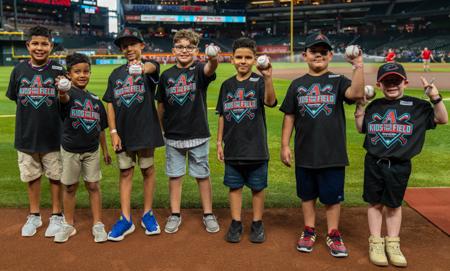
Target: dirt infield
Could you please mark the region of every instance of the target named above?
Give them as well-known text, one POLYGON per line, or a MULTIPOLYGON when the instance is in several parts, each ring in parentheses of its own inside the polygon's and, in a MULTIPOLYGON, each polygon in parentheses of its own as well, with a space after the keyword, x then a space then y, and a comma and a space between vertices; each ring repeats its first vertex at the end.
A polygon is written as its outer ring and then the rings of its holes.
MULTIPOLYGON (((422 88, 423 86, 420 80, 420 76, 424 76, 426 79, 431 80, 431 78, 435 78, 435 83, 437 87, 441 90, 450 90, 450 79, 448 73, 438 72, 429 72, 425 73, 419 72, 409 72, 407 73, 409 84, 408 88, 422 88)), ((307 69, 298 70, 300 69, 273 69, 273 77, 276 78, 287 79, 292 80, 298 77, 307 72, 307 69)), ((377 71, 375 67, 371 66, 367 66, 365 69, 365 85, 376 85, 376 75, 377 71)), ((352 71, 350 64, 348 68, 338 67, 333 67, 329 70, 338 74, 342 74, 351 79, 352 71)))
MULTIPOLYGON (((229 211, 225 209, 216 210, 222 228, 219 233, 209 234, 203 228, 200 210, 183 210, 183 222, 178 233, 147 237, 141 227, 136 224, 136 231, 120 243, 109 242, 97 245, 93 242, 90 232, 90 217, 88 209, 78 210, 76 214, 76 227, 79 233, 64 244, 57 244, 43 237, 48 217, 48 210, 43 211, 44 225, 33 238, 24 238, 20 236, 20 228, 27 214, 26 209, 0 209, 0 270, 118 270, 123 271, 132 270, 279 270, 396 270, 392 266, 381 269, 370 264, 368 260, 367 243, 368 233, 365 208, 344 208, 342 214, 342 223, 341 228, 350 256, 344 259, 337 259, 329 255, 324 239, 325 225, 323 208, 318 210, 318 230, 319 236, 314 250, 310 255, 295 251, 295 244, 299 234, 302 219, 300 209, 267 209, 265 217, 267 240, 264 244, 251 244, 248 239, 249 226, 251 215, 247 210, 244 215, 244 237, 240 244, 229 244, 223 240, 229 221, 229 211)), ((448 270, 450 263, 450 238, 410 208, 406 207, 404 211, 404 221, 401 235, 403 251, 409 262, 408 270, 425 270, 429 271, 448 270)), ((119 214, 117 210, 104 210, 105 224, 110 227, 119 214)), ((168 210, 156 210, 156 216, 162 225, 168 214, 168 210)), ((133 216, 137 218, 139 213, 134 209, 133 216)))

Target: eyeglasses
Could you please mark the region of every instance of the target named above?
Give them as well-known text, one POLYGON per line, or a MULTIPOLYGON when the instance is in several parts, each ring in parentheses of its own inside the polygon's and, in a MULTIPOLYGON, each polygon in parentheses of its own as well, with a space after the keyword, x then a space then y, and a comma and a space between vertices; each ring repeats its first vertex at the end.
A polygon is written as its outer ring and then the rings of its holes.
POLYGON ((383 79, 381 82, 382 84, 386 86, 393 85, 398 86, 396 85, 400 85, 403 81, 403 79, 399 77, 393 77, 395 78, 391 78, 383 79))
POLYGON ((327 56, 329 52, 329 50, 325 49, 308 49, 311 54, 314 54, 318 53, 322 55, 323 56, 327 56))
POLYGON ((187 52, 191 52, 195 50, 196 48, 197 50, 197 47, 193 45, 184 46, 180 45, 176 45, 175 47, 174 45, 175 50, 180 51, 186 50, 187 52))

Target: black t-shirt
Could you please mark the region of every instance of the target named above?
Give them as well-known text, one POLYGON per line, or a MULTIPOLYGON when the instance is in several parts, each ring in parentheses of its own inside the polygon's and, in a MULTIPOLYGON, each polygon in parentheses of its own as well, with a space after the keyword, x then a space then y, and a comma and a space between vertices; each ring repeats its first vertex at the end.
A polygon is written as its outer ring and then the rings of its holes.
POLYGON ((62 146, 66 151, 76 153, 92 152, 98 150, 100 132, 108 127, 106 111, 103 104, 97 96, 86 91, 73 87, 72 87, 69 92, 70 99, 68 103, 64 104, 61 103, 61 117, 63 120, 62 146))
POLYGON ((366 107, 362 130, 366 135, 364 143, 364 148, 371 154, 377 157, 384 158, 393 158, 403 160, 409 160, 420 152, 424 143, 426 130, 435 128, 436 124, 434 121, 434 110, 429 102, 413 97, 405 96, 400 99, 394 100, 388 100, 384 98, 374 100, 366 107))
POLYGON ((348 165, 348 160, 346 148, 346 128, 345 113, 343 105, 344 101, 350 103, 345 97, 345 91, 350 87, 351 81, 344 76, 328 72, 320 76, 312 76, 308 74, 294 80, 290 85, 280 110, 285 113, 295 115, 295 160, 296 166, 308 168, 323 168, 344 166, 348 165))
POLYGON ((55 84, 55 78, 66 73, 65 69, 59 64, 51 60, 46 65, 38 68, 33 66, 28 62, 19 63, 12 71, 6 96, 17 103, 16 111, 15 148, 20 151, 30 153, 59 151, 61 139, 61 120, 59 116, 59 107, 58 96, 55 84))
POLYGON ((267 133, 265 117, 264 100, 265 89, 264 80, 262 76, 252 73, 250 77, 243 81, 238 81, 235 76, 228 79, 222 84, 220 91, 216 109, 217 113, 223 116, 224 122, 223 140, 225 145, 224 148, 224 156, 226 161, 241 160, 260 161, 260 162, 269 160, 269 155, 267 141, 267 133))
POLYGON ((115 113, 116 128, 121 139, 123 150, 132 151, 163 146, 164 143, 154 101, 154 96, 156 85, 159 79, 159 63, 150 60, 157 68, 155 73, 133 76, 128 73, 128 65, 123 65, 115 69, 111 74, 108 81, 108 87, 103 97, 104 101, 113 105, 115 113))
POLYGON ((210 137, 207 115, 207 88, 210 83, 215 80, 216 76, 215 74, 209 77, 205 76, 204 69, 205 63, 196 62, 187 68, 179 68, 175 65, 162 73, 156 97, 159 102, 164 104, 165 110, 163 120, 163 124, 166 138, 176 140, 180 140, 210 137))

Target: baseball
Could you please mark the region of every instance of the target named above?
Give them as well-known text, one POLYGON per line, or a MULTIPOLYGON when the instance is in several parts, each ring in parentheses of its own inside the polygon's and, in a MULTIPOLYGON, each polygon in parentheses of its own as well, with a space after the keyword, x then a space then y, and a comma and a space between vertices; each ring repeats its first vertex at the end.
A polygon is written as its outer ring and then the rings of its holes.
POLYGON ((358 46, 354 45, 349 45, 351 46, 346 47, 345 52, 345 56, 350 59, 352 59, 358 57, 360 54, 360 48, 358 46))
POLYGON ((366 85, 364 89, 366 98, 367 99, 369 100, 374 98, 376 94, 373 86, 369 85, 366 85))
POLYGON ((266 55, 262 55, 257 58, 257 67, 261 69, 264 69, 268 68, 270 62, 268 56, 266 55))
POLYGON ((140 64, 134 64, 130 65, 128 71, 130 75, 138 75, 142 74, 143 71, 142 64, 138 63, 140 64))
POLYGON ((211 44, 207 46, 205 50, 205 54, 209 57, 216 57, 218 54, 220 50, 221 49, 217 46, 215 46, 212 42, 211 44))
POLYGON ((63 79, 59 80, 58 85, 58 90, 63 91, 61 92, 66 92, 70 90, 71 86, 71 81, 66 78, 61 78, 63 79))

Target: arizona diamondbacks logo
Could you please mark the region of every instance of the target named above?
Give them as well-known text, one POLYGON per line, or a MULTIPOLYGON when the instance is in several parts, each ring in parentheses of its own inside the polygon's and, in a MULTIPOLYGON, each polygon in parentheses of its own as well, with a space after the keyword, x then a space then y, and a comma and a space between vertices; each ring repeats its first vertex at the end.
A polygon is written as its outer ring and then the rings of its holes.
POLYGON ((169 104, 173 105, 175 103, 179 104, 181 107, 188 99, 194 102, 195 98, 196 83, 192 81, 194 81, 194 74, 189 77, 183 73, 178 76, 178 79, 168 78, 168 86, 166 92, 168 99, 169 104))
POLYGON ((31 81, 24 77, 20 80, 19 92, 18 96, 20 97, 22 105, 27 106, 30 104, 37 110, 41 105, 45 103, 49 107, 53 104, 56 94, 53 78, 49 78, 44 80, 41 75, 35 75, 31 81))
POLYGON ((307 112, 313 119, 317 116, 323 111, 327 116, 332 113, 333 107, 336 102, 336 95, 333 91, 333 85, 325 85, 323 88, 319 83, 312 84, 307 90, 305 87, 301 86, 297 89, 297 101, 300 108, 300 113, 303 117, 307 112))
POLYGON ((257 100, 255 96, 255 91, 251 90, 246 92, 244 88, 239 88, 234 92, 229 92, 227 95, 226 100, 223 105, 224 107, 224 114, 227 121, 230 121, 232 117, 237 123, 238 123, 247 116, 250 120, 254 119, 255 115, 254 111, 257 107, 257 100))
POLYGON ((386 112, 384 116, 382 116, 377 113, 372 115, 372 121, 368 123, 368 128, 367 132, 370 138, 370 142, 375 146, 379 141, 387 148, 389 148, 395 144, 396 142, 400 142, 401 145, 405 145, 408 140, 404 136, 410 136, 413 131, 414 125, 409 122, 410 118, 410 114, 406 113, 398 117, 396 110, 391 109, 386 112))
POLYGON ((90 99, 86 99, 83 104, 81 101, 77 100, 74 101, 74 105, 70 111, 70 118, 75 120, 72 123, 72 127, 76 129, 81 126, 82 126, 86 133, 90 133, 93 129, 99 125, 100 118, 100 114, 99 112, 100 108, 98 104, 93 104, 90 99))
POLYGON ((127 107, 129 107, 136 101, 141 104, 144 100, 145 89, 143 77, 141 75, 135 76, 128 75, 123 81, 119 79, 116 81, 114 91, 114 96, 119 107, 123 104, 127 107))

